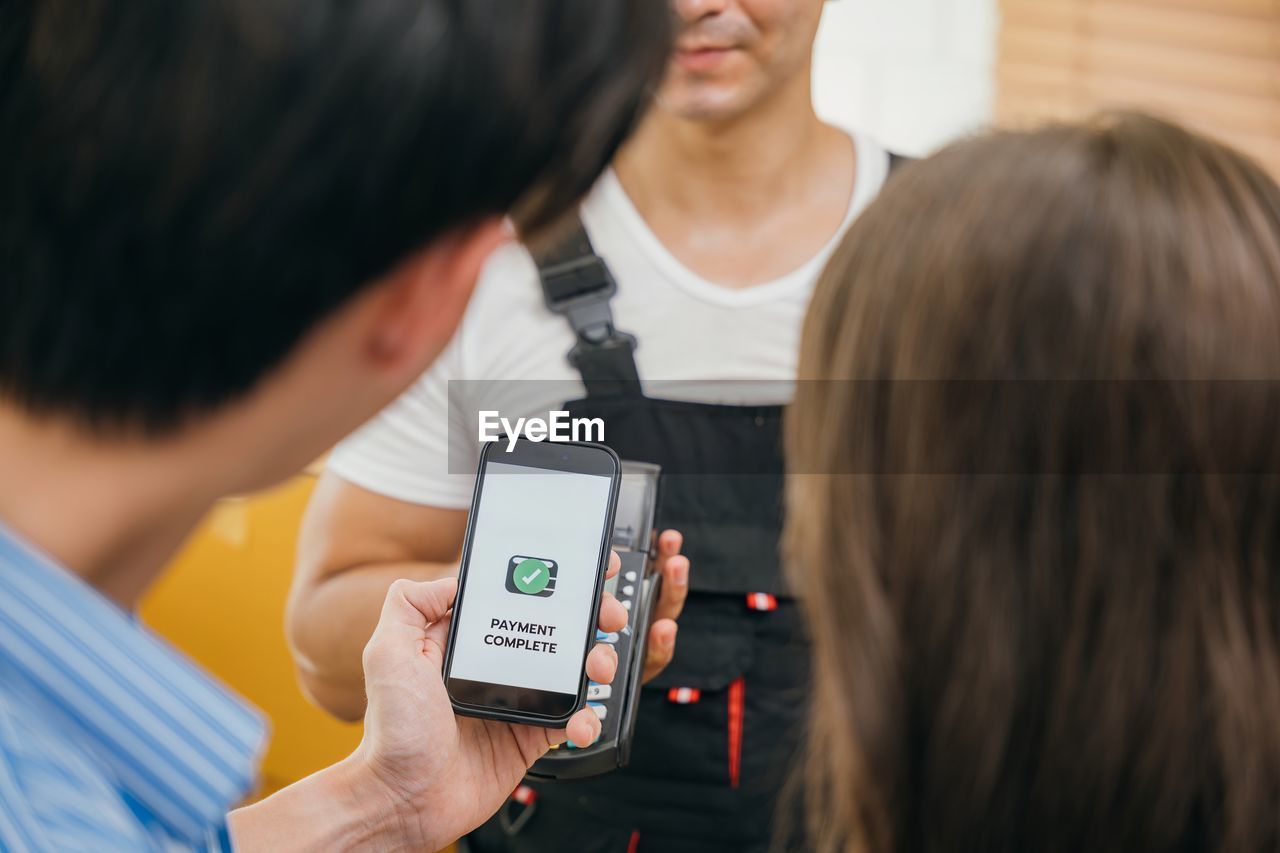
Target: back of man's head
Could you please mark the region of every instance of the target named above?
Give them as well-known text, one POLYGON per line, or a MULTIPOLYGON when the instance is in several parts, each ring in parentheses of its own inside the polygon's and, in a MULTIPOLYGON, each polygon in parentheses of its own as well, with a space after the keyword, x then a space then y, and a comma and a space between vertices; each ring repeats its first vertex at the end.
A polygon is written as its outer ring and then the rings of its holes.
POLYGON ((589 187, 631 127, 665 61, 669 11, 654 0, 244 0, 7 0, 0 12, 0 396, 32 412, 70 416, 92 427, 137 426, 159 431, 247 392, 317 323, 417 248, 455 228, 511 211, 523 227, 536 230, 563 213, 589 187))

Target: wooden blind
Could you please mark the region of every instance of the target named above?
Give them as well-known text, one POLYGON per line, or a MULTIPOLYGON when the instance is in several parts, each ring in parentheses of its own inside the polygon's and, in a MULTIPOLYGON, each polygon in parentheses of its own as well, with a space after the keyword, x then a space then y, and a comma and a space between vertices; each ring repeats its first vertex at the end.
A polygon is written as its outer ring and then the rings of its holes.
POLYGON ((1138 107, 1171 117, 1249 152, 1280 179, 1280 0, 1000 0, 1002 24, 998 48, 996 118, 1004 126, 1023 126, 1047 120, 1079 118, 1106 107, 1138 107))

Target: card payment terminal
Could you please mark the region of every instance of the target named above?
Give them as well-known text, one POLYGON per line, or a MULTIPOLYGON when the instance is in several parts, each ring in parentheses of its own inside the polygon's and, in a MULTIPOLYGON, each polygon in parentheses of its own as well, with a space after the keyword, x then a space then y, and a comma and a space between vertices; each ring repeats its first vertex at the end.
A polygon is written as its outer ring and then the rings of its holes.
POLYGON ((534 779, 574 779, 602 774, 627 765, 634 731, 648 632, 653 606, 658 596, 661 576, 653 571, 655 548, 654 524, 658 499, 660 466, 624 460, 612 544, 622 560, 618 575, 606 582, 606 590, 614 594, 628 613, 628 623, 621 631, 607 634, 597 631, 597 641, 612 644, 618 654, 618 669, 612 685, 588 684, 587 705, 599 715, 603 727, 596 743, 582 746, 566 744, 547 753, 532 766, 527 774, 534 779))

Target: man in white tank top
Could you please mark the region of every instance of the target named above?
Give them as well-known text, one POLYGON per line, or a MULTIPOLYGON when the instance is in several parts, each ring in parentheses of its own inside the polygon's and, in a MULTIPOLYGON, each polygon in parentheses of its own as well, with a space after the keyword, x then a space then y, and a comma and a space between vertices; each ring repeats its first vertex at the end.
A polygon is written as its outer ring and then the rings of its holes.
MULTIPOLYGON (((634 362, 647 389, 671 381, 667 394, 711 403, 786 402, 785 398, 765 400, 727 399, 733 395, 787 387, 795 375, 802 322, 814 282, 847 226, 875 196, 889 172, 890 156, 871 139, 824 124, 813 110, 810 83, 813 45, 823 0, 674 0, 681 32, 656 105, 581 207, 581 224, 618 282, 611 308, 616 326, 640 339, 634 362), (753 380, 749 387, 723 380, 753 380)), ((476 427, 448 405, 452 380, 503 380, 501 415, 511 418, 541 415, 584 393, 582 380, 565 358, 576 338, 564 318, 546 309, 534 261, 523 247, 512 245, 494 254, 482 275, 462 326, 449 348, 413 388, 332 454, 304 523, 288 625, 304 683, 316 700, 337 716, 355 720, 364 712, 359 660, 389 583, 398 577, 432 578, 456 572, 477 458, 476 427)), ((692 567, 682 555, 679 533, 664 533, 659 549, 665 589, 650 636, 649 678, 670 661, 692 567)), ((655 840, 639 831, 610 832, 603 822, 599 850, 675 849, 679 839, 655 840)), ((525 843, 513 838, 510 849, 553 849, 525 843)), ((691 849, 715 849, 703 839, 689 842, 691 849)))

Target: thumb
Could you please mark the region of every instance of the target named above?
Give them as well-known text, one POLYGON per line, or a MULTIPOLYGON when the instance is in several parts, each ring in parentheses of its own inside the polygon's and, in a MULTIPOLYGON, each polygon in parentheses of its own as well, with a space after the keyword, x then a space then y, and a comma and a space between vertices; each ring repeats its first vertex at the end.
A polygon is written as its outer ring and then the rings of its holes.
POLYGON ((447 617, 456 597, 457 588, 455 578, 426 582, 416 582, 404 579, 394 581, 389 587, 378 624, 364 650, 362 660, 367 688, 376 677, 393 671, 403 662, 410 651, 417 655, 426 654, 438 667, 443 643, 427 641, 432 638, 432 628, 448 627, 447 617))
POLYGON ((451 577, 434 581, 418 582, 401 579, 392 583, 384 603, 379 625, 387 627, 401 625, 424 631, 429 625, 440 621, 447 616, 455 601, 457 590, 457 580, 451 577))

